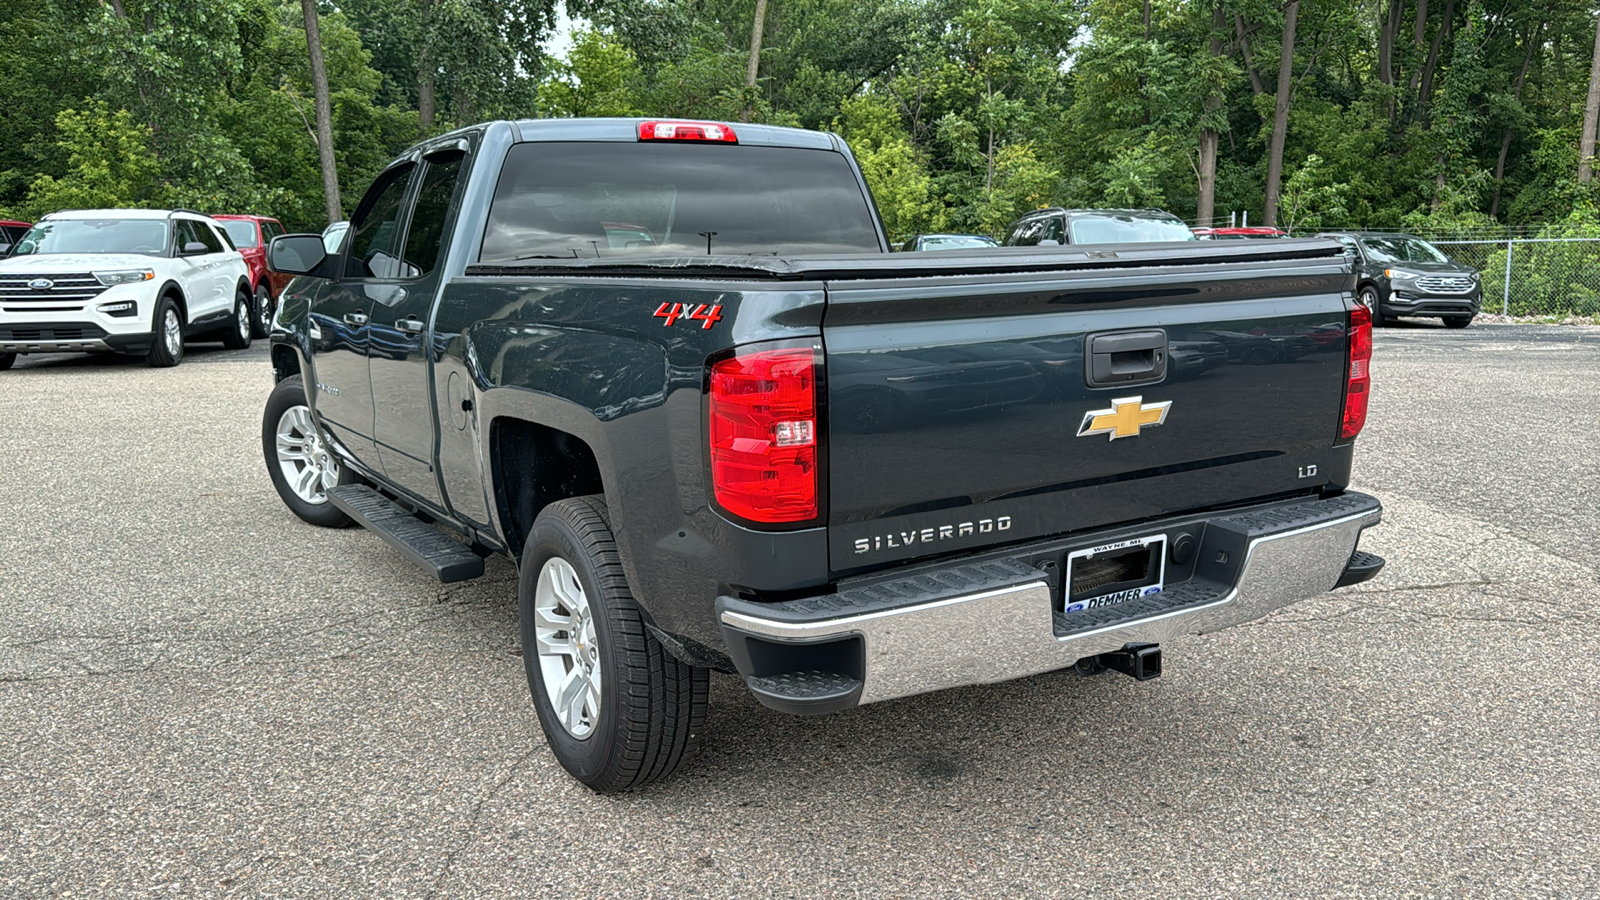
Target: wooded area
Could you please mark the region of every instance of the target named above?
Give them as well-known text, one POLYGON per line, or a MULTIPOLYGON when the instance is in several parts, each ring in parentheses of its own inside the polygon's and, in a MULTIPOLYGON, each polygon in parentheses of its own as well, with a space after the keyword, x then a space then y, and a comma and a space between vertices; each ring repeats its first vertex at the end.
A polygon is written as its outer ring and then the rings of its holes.
POLYGON ((349 210, 375 171, 416 138, 491 117, 651 115, 765 122, 839 131, 857 152, 893 237, 941 229, 996 234, 1020 212, 1046 205, 1160 207, 1191 220, 1248 212, 1251 223, 1293 228, 1400 227, 1433 231, 1548 224, 1550 233, 1600 233, 1591 165, 1600 106, 1600 29, 1594 0, 1223 0, 568 0, 568 12, 585 23, 564 60, 541 51, 556 22, 556 0, 356 0, 318 4, 313 0, 47 0, 0 9, 0 55, 9 88, 0 113, 0 213, 27 219, 60 208, 142 205, 274 214, 292 229, 315 229, 349 210), (328 121, 319 130, 307 24, 326 66, 328 121), (324 168, 340 189, 336 202, 324 190, 324 168))

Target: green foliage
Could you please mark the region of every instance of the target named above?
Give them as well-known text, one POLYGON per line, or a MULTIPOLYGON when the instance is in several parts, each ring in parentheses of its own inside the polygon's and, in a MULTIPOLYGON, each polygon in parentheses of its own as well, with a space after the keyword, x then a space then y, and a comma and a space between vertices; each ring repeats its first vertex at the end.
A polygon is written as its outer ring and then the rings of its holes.
POLYGON ((150 129, 137 123, 127 110, 111 111, 103 101, 88 102, 83 110, 63 110, 56 118, 57 144, 68 160, 66 171, 59 177, 40 173, 29 186, 27 199, 17 212, 30 220, 62 209, 135 207, 164 205, 163 187, 158 180, 159 166, 151 150, 150 129))

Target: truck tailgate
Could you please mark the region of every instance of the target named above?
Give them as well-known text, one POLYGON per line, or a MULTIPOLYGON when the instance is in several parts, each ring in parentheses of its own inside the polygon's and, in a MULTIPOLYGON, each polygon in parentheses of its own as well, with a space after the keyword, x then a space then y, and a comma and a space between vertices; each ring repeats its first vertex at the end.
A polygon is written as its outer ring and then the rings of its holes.
POLYGON ((1346 381, 1348 262, 1335 258, 1185 262, 1098 270, 829 280, 825 322, 830 562, 835 571, 847 571, 943 553, 1345 484, 1350 454, 1335 451, 1346 381), (1146 365, 1164 365, 1164 373, 1117 382, 1146 365))

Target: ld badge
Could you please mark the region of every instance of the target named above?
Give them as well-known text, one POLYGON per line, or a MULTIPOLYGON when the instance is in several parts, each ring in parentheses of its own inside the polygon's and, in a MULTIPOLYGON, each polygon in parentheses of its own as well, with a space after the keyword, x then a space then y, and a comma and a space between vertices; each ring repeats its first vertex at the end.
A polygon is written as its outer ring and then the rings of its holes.
POLYGON ((1113 399, 1111 408, 1087 412, 1076 436, 1083 437, 1107 434, 1110 440, 1139 436, 1142 428, 1163 425, 1172 401, 1165 401, 1145 404, 1141 396, 1113 399))

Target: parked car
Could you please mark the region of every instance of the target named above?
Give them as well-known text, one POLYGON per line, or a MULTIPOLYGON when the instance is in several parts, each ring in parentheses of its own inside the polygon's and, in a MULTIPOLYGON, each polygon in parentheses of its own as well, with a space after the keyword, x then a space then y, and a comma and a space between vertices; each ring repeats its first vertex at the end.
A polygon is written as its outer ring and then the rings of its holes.
POLYGON ((992 238, 981 235, 959 234, 927 234, 911 237, 898 248, 902 252, 962 249, 977 249, 994 248, 1000 246, 999 242, 992 238))
POLYGON ((1375 324, 1398 316, 1438 316, 1448 328, 1466 328, 1481 309, 1482 285, 1479 272, 1475 268, 1454 261, 1427 241, 1414 235, 1376 232, 1329 232, 1318 236, 1333 238, 1341 242, 1356 262, 1358 300, 1371 311, 1375 324))
POLYGON ((1243 226, 1239 227, 1202 227, 1192 229, 1197 238, 1203 240, 1233 240, 1267 238, 1285 238, 1290 237, 1287 233, 1276 228, 1260 226, 1243 226))
POLYGON ((1028 213, 1012 224, 1003 243, 1007 246, 1038 246, 1177 241, 1194 241, 1196 236, 1183 221, 1165 211, 1152 209, 1072 209, 1050 208, 1028 213))
POLYGON ((252 302, 248 269, 241 254, 230 245, 216 220, 188 210, 105 209, 58 212, 44 217, 23 236, 11 257, 0 261, 0 369, 10 368, 17 354, 61 352, 114 352, 144 356, 151 366, 173 366, 181 362, 189 339, 219 339, 232 350, 250 346, 253 331, 252 302))
POLYGON ((331 255, 340 252, 342 242, 345 234, 348 230, 350 222, 346 221, 340 221, 329 224, 321 233, 326 253, 331 255))
POLYGON ((12 248, 31 227, 31 223, 12 220, 6 220, 0 219, 0 260, 12 254, 12 248))
POLYGON ((272 238, 285 233, 285 229, 278 220, 265 216, 230 214, 219 214, 213 216, 222 226, 225 233, 240 252, 249 268, 253 303, 254 337, 261 338, 267 337, 277 298, 291 277, 269 272, 266 265, 266 246, 272 238))
MULTIPOLYGON (((614 119, 490 122, 424 141, 383 169, 355 209, 340 253, 329 255, 319 234, 279 236, 268 250, 273 269, 294 275, 270 335, 275 386, 262 412, 261 450, 275 490, 292 513, 315 525, 361 524, 442 582, 479 577, 490 552, 517 562, 521 652, 532 700, 555 760, 596 791, 630 790, 671 774, 703 741, 710 669, 737 674, 759 703, 790 714, 821 714, 908 695, 1065 669, 1159 676, 1161 643, 1238 625, 1376 574, 1383 560, 1356 550, 1362 530, 1381 518, 1378 500, 1347 489, 1370 386, 1368 311, 1349 298, 1351 264, 1333 240, 1258 247, 1196 242, 1121 246, 1113 253, 959 251, 892 255, 859 169, 839 137, 753 124, 614 119), (635 224, 652 245, 608 247, 605 222, 635 224), (1323 345, 1295 334, 1337 327, 1344 340, 1323 345), (1248 354, 1235 366, 1228 341, 1272 348, 1248 354)), ((351 555, 347 540, 324 548, 341 566, 392 565, 351 555)), ((1125 218, 1161 231, 1167 220, 1142 212, 1125 218)))

